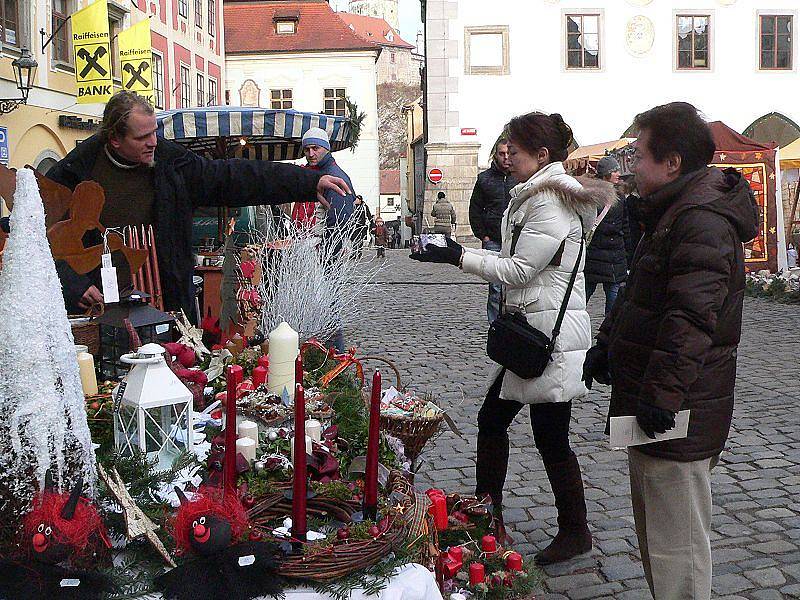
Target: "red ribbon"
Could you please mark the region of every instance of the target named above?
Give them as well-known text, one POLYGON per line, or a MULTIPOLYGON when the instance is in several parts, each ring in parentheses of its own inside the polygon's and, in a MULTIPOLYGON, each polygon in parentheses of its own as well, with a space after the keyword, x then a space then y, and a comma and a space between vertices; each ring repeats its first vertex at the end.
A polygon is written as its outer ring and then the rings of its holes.
POLYGON ((355 347, 350 348, 348 352, 344 353, 339 353, 333 348, 326 348, 318 340, 312 339, 302 345, 300 351, 303 356, 309 348, 315 348, 320 350, 327 355, 328 358, 338 361, 338 364, 330 371, 320 378, 319 383, 320 387, 325 387, 334 379, 351 365, 355 365, 357 375, 363 388, 364 383, 364 374, 363 367, 360 361, 355 357, 356 351, 355 347))

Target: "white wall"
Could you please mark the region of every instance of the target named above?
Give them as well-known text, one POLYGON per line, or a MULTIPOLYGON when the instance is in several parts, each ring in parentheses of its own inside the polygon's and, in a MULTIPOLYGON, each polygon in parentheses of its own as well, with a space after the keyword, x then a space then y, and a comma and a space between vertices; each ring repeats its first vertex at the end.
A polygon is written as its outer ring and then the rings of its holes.
POLYGON ((800 24, 800 6, 796 0, 738 0, 731 6, 723 6, 721 0, 654 0, 645 6, 632 6, 635 2, 620 0, 552 0, 544 1, 495 0, 489 13, 482 2, 429 0, 428 29, 429 75, 437 76, 438 85, 431 79, 431 110, 440 112, 430 115, 430 143, 475 142, 475 137, 461 137, 461 128, 477 128, 480 145, 479 164, 487 165, 490 148, 505 123, 514 115, 534 110, 561 113, 573 129, 578 144, 585 145, 620 138, 636 114, 658 104, 680 99, 695 104, 711 120, 721 120, 739 132, 763 114, 776 111, 800 123, 800 82, 797 71, 800 56, 796 33, 794 43, 794 70, 786 72, 758 71, 758 13, 778 9, 783 14, 793 14, 795 31, 800 24), (563 68, 565 12, 602 8, 601 47, 601 71, 567 71, 563 68), (464 27, 507 24, 510 34, 510 75, 464 75, 464 27), (676 72, 673 67, 675 14, 682 11, 711 13, 712 65, 711 71, 676 72), (638 57, 626 49, 626 24, 633 15, 644 15, 652 21, 656 33, 651 51, 638 57), (450 43, 431 43, 443 32, 450 43), (444 92, 444 105, 436 105, 438 94, 444 92), (446 77, 458 79, 457 86, 447 82, 446 77))
POLYGON ((348 95, 366 115, 359 143, 354 153, 347 149, 334 153, 335 160, 350 176, 356 193, 362 195, 373 211, 377 207, 379 195, 379 159, 377 125, 377 102, 375 64, 375 53, 371 51, 349 51, 332 53, 307 53, 241 56, 226 56, 225 89, 230 90, 232 104, 239 105, 239 89, 248 78, 254 80, 260 89, 260 106, 269 107, 270 89, 293 89, 293 108, 298 111, 318 113, 322 111, 324 88, 346 88, 348 95))

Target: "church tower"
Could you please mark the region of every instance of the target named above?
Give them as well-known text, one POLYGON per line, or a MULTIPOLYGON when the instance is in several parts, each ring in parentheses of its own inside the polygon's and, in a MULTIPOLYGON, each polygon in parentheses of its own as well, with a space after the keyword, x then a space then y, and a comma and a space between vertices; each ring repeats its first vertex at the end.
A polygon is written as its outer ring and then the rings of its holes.
POLYGON ((398 4, 399 0, 349 0, 349 12, 356 14, 384 19, 394 30, 399 31, 398 4))

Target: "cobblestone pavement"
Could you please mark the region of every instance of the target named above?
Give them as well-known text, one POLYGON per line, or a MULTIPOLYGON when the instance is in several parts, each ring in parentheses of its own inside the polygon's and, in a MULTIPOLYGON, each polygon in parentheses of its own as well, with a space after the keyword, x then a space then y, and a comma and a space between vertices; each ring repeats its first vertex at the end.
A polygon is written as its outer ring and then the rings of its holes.
MULTIPOLYGON (((712 544, 714 564, 713 594, 715 598, 765 600, 800 597, 800 422, 797 356, 800 321, 799 307, 747 298, 745 306, 745 330, 740 348, 736 409, 729 443, 713 476, 714 511, 712 544)), ((448 265, 424 265, 408 260, 406 251, 387 251, 386 267, 364 301, 360 319, 346 330, 348 344, 357 344, 362 353, 385 355, 398 363, 404 376, 403 384, 419 392, 430 391, 449 411, 464 435, 464 441, 448 431, 426 449, 417 482, 425 489, 431 485, 465 493, 474 486, 474 446, 477 413, 492 366, 485 354, 486 317, 485 313, 486 285, 448 265)), ((650 598, 639 559, 630 501, 626 453, 609 449, 603 431, 609 389, 602 386, 573 407, 572 442, 583 468, 590 522, 595 541, 592 554, 546 569, 545 590, 536 598, 577 600, 591 598, 626 600, 650 598)), ((512 448, 507 485, 507 518, 517 541, 517 550, 530 555, 545 545, 555 532, 556 515, 547 478, 533 443, 527 411, 522 411, 511 429, 512 448)), ((602 293, 590 302, 593 325, 600 325, 602 293)))

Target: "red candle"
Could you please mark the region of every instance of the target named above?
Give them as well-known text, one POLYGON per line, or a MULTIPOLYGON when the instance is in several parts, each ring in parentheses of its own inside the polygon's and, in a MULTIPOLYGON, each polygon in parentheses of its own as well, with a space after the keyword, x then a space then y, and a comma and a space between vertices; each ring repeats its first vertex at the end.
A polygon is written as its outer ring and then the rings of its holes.
POLYGON ((307 527, 307 515, 306 511, 307 493, 307 472, 305 438, 305 411, 304 390, 302 385, 297 384, 295 390, 295 407, 293 485, 292 518, 292 536, 303 543, 306 539, 307 527))
POLYGON ((268 355, 264 354, 258 358, 257 366, 262 367, 267 370, 269 369, 269 360, 268 355))
POLYGON ((469 574, 470 585, 476 585, 484 582, 485 578, 485 573, 484 564, 475 562, 470 565, 469 574))
POLYGON ((455 546, 449 548, 448 552, 453 560, 459 562, 463 562, 463 548, 460 546, 455 546))
POLYGON ((377 512, 378 480, 378 467, 380 432, 380 424, 379 420, 380 410, 381 376, 377 369, 373 376, 369 413, 369 428, 366 464, 363 514, 366 519, 375 519, 377 512))
POLYGON ((259 386, 265 383, 267 378, 268 370, 262 366, 258 366, 254 368, 252 375, 252 380, 253 386, 257 388, 259 386))
POLYGON ((443 496, 434 495, 431 499, 432 504, 428 511, 434 516, 434 523, 438 531, 441 531, 447 529, 448 523, 448 516, 445 497, 443 496))
POLYGON ((298 354, 295 365, 295 380, 296 384, 303 385, 303 366, 302 355, 298 354))
POLYGON ((519 553, 515 552, 510 552, 506 558, 506 569, 509 571, 522 571, 522 557, 519 553))
POLYGON ((242 382, 243 370, 240 365, 231 365, 227 367, 226 378, 227 390, 225 432, 225 452, 223 478, 224 484, 224 494, 235 494, 236 484, 236 398, 238 385, 242 382))
POLYGON ((493 553, 497 551, 496 538, 491 535, 487 535, 482 537, 482 548, 483 552, 489 553, 493 553))

